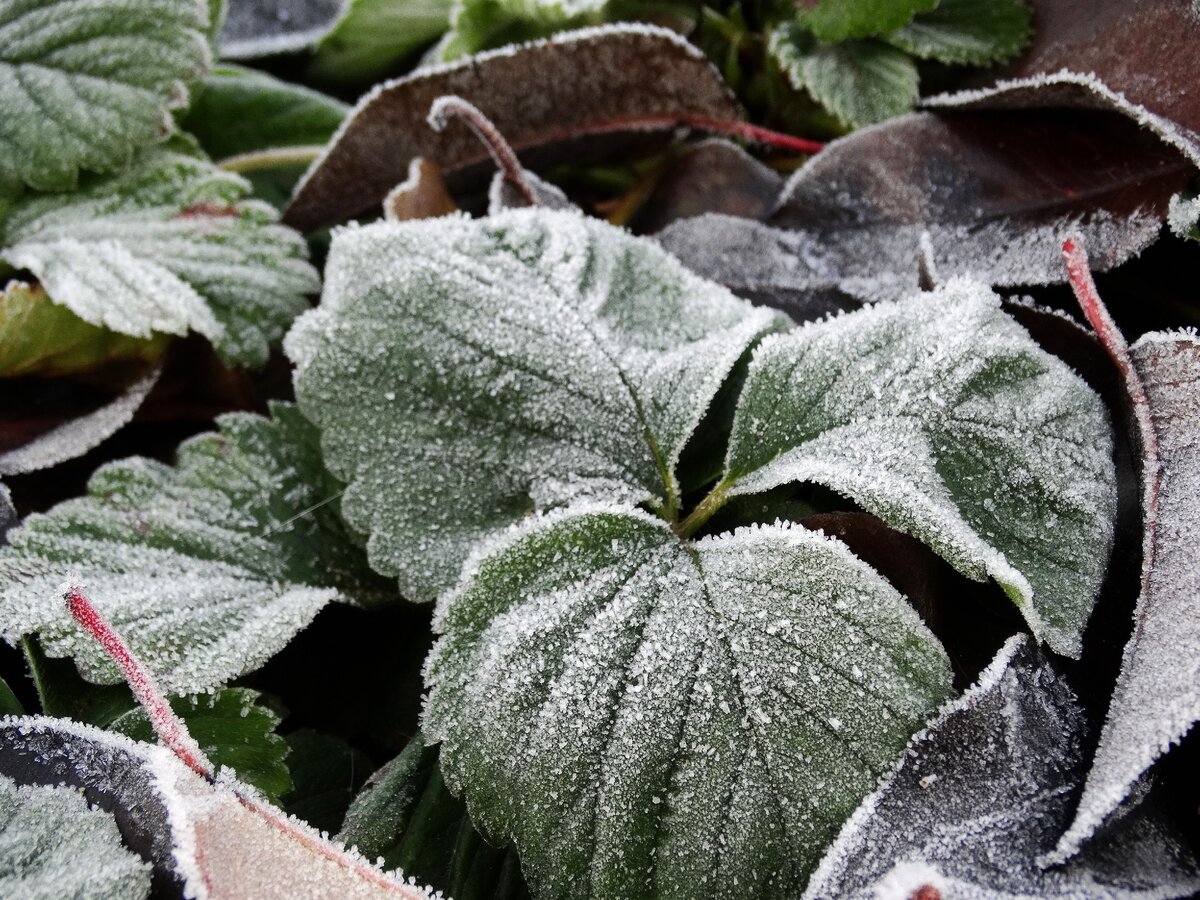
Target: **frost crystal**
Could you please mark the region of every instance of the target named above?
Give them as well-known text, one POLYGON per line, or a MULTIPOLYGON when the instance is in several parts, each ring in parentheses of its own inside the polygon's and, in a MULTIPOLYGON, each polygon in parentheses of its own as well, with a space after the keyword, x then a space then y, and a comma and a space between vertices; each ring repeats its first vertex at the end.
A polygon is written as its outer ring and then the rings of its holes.
POLYGON ((734 423, 723 486, 732 495, 760 492, 788 482, 813 481, 843 493, 893 526, 922 540, 970 578, 996 580, 1021 608, 1036 633, 1060 653, 1078 655, 1082 630, 1107 567, 1115 509, 1115 476, 1110 425, 1101 401, 1072 370, 1037 347, 1025 331, 1001 311, 999 298, 983 286, 955 278, 944 288, 894 304, 883 304, 768 339, 756 350, 734 423))
POLYGON ((196 437, 181 446, 176 468, 137 457, 101 467, 89 482, 89 496, 63 503, 47 514, 29 516, 0 551, 0 630, 9 641, 36 631, 48 655, 74 657, 82 675, 101 684, 120 681, 120 675, 99 646, 76 627, 61 604, 61 582, 82 578, 99 608, 171 693, 203 692, 256 668, 277 652, 330 601, 371 602, 388 598, 380 583, 365 574, 365 563, 329 504, 337 499, 341 487, 322 470, 312 428, 289 406, 274 409, 274 421, 242 413, 223 417, 221 434, 196 437))
POLYGON ((114 818, 104 811, 93 809, 79 792, 69 787, 23 786, 0 774, 0 895, 11 900, 59 900, 66 897, 87 897, 96 900, 129 900, 150 895, 150 867, 123 846, 114 818))
POLYGON ((584 505, 533 520, 486 547, 468 563, 458 589, 440 602, 434 627, 443 634, 427 662, 426 734, 443 742, 441 764, 449 787, 466 793, 472 819, 488 834, 512 837, 538 896, 794 897, 827 840, 951 688, 947 656, 902 597, 839 542, 801 528, 757 527, 687 545, 661 521, 629 508, 584 505))
POLYGON ((846 823, 807 887, 804 900, 832 897, 860 900, 910 897, 924 883, 942 889, 943 896, 966 900, 1016 900, 1020 898, 1166 898, 1190 895, 1200 884, 1194 861, 1161 823, 1143 808, 1129 810, 1119 829, 1066 867, 1042 871, 1034 860, 1052 844, 1070 813, 1076 770, 1084 755, 1086 721, 1070 690, 1022 635, 1011 640, 965 696, 948 704, 935 721, 913 738, 898 764, 846 823))
POLYGON ((326 35, 351 4, 351 0, 229 0, 227 14, 218 41, 223 59, 250 59, 283 53, 290 53, 310 48, 326 35))
POLYGON ((350 483, 342 507, 352 527, 370 535, 369 554, 378 571, 399 576, 402 591, 412 599, 428 599, 452 585, 474 542, 529 513, 586 497, 649 502, 673 515, 681 498, 674 471, 682 450, 733 364, 761 334, 782 324, 778 318, 693 275, 652 244, 572 211, 514 210, 482 221, 460 217, 342 229, 333 238, 321 307, 300 318, 285 345, 297 367, 296 386, 300 408, 322 429, 322 446, 332 471, 350 483))

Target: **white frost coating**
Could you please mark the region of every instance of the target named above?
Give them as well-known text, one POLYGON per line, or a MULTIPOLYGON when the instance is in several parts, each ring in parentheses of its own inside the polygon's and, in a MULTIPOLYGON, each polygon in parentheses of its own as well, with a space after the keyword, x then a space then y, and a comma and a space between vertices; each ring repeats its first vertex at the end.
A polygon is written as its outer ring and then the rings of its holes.
POLYGON ((1172 233, 1181 238, 1188 238, 1192 236, 1192 232, 1200 221, 1200 196, 1187 197, 1182 194, 1177 194, 1170 199, 1167 221, 1172 233))
POLYGON ((368 549, 377 570, 398 576, 405 596, 426 600, 452 585, 474 542, 530 512, 588 498, 654 503, 673 515, 680 500, 674 471, 681 452, 733 364, 760 335, 783 324, 780 318, 696 277, 651 243, 573 211, 524 209, 476 221, 463 216, 339 229, 334 233, 321 307, 300 317, 284 344, 296 368, 297 395, 303 412, 321 428, 326 461, 349 485, 342 507, 353 528, 370 535, 368 549))
POLYGON ((112 815, 90 807, 78 791, 68 787, 22 786, 0 774, 0 895, 13 900, 57 900, 68 897, 87 897, 96 900, 135 900, 149 895, 151 867, 125 848, 112 815))
POLYGON ((1048 859, 1051 863, 1070 858, 1119 807, 1142 775, 1200 720, 1200 538, 1200 520, 1195 509, 1200 486, 1200 342, 1192 332, 1174 336, 1154 332, 1133 345, 1132 358, 1145 387, 1158 446, 1160 468, 1157 521, 1144 526, 1155 530, 1142 589, 1134 614, 1134 632, 1124 650, 1123 661, 1097 751, 1074 822, 1048 859))
POLYGON ((512 837, 538 896, 795 896, 828 838, 951 687, 946 655, 901 595, 837 541, 801 527, 753 527, 690 544, 680 541, 665 523, 633 508, 589 504, 530 520, 476 551, 454 592, 440 601, 434 627, 443 634, 426 664, 425 734, 442 742, 441 767, 453 792, 464 790, 472 818, 493 834, 512 837))
POLYGON ((0 482, 0 547, 5 541, 8 530, 17 523, 18 516, 17 512, 12 502, 11 493, 7 486, 0 482))
POLYGON ((144 828, 162 827, 155 810, 165 809, 167 835, 155 834, 156 844, 162 842, 182 883, 183 895, 194 900, 234 900, 246 897, 280 900, 333 897, 354 900, 391 897, 406 900, 434 900, 398 873, 383 873, 353 851, 336 847, 309 825, 270 806, 256 791, 221 772, 212 785, 191 771, 166 749, 65 720, 38 717, 0 719, 8 743, 20 750, 27 739, 34 745, 42 734, 66 739, 51 750, 42 750, 33 762, 51 769, 66 760, 79 778, 91 788, 112 794, 118 807, 144 828), (139 778, 109 779, 133 762, 139 778))
POLYGON ((802 326, 790 334, 766 337, 756 350, 738 406, 722 486, 731 495, 761 492, 792 481, 815 481, 845 494, 896 528, 922 540, 969 578, 995 578, 1022 610, 1036 634, 1060 653, 1078 655, 1082 630, 1102 580, 1112 542, 1115 492, 1111 429, 1102 402, 1071 369, 1036 346, 1027 333, 1001 310, 999 298, 983 285, 955 278, 941 289, 802 326))
POLYGON ((340 488, 321 468, 313 432, 293 408, 276 407, 274 421, 238 413, 221 419, 223 434, 199 436, 181 445, 177 468, 137 457, 100 468, 89 483, 89 496, 67 501, 46 514, 29 516, 0 551, 0 633, 10 641, 36 631, 50 656, 73 656, 82 674, 94 682, 115 683, 122 677, 99 645, 77 627, 61 603, 61 582, 81 578, 98 608, 170 693, 201 693, 254 669, 275 654, 330 601, 369 603, 382 593, 379 584, 364 574, 363 558, 328 505, 340 488))
POLYGON ((220 54, 223 59, 238 60, 253 59, 310 49, 331 31, 349 9, 350 0, 228 0, 226 18, 218 40, 220 54))
POLYGON ((156 368, 128 388, 122 395, 93 412, 64 423, 21 446, 0 454, 0 475, 17 475, 50 467, 82 455, 97 446, 129 422, 159 378, 162 368, 156 368))
POLYGON ((122 168, 138 146, 164 141, 174 131, 170 108, 187 105, 187 83, 203 75, 211 63, 204 32, 209 12, 205 0, 143 0, 132 4, 115 0, 75 0, 67 7, 51 3, 10 2, 0 3, 0 106, 6 119, 0 135, 0 181, 18 179, 40 190, 68 190, 75 185, 79 169, 104 172, 122 168))
POLYGON ((1056 86, 1081 89, 1091 96, 1097 106, 1120 112, 1151 131, 1166 143, 1178 149, 1195 164, 1200 166, 1200 135, 1127 99, 1124 94, 1109 88, 1095 73, 1076 73, 1065 68, 1055 73, 1041 74, 1013 80, 1002 80, 987 88, 936 95, 923 100, 921 105, 933 108, 954 108, 1010 101, 1023 92, 1044 92, 1056 86))
POLYGON ((1054 841, 1070 812, 1078 768, 1084 757, 1086 721, 1072 693, 1022 635, 1010 639, 974 685, 961 697, 947 704, 924 730, 912 738, 890 772, 847 821, 806 888, 804 900, 831 897, 865 900, 875 897, 905 897, 922 884, 945 885, 942 896, 965 900, 1014 900, 1030 898, 1171 898, 1189 895, 1200 886, 1196 863, 1163 823, 1141 808, 1130 809, 1117 831, 1066 867, 1042 872, 1033 860, 1054 841))
POLYGON ((31 195, 14 202, 0 228, 0 256, 11 265, 32 270, 55 303, 61 304, 87 322, 144 339, 153 333, 184 334, 193 329, 211 339, 228 361, 257 365, 266 361, 269 342, 279 337, 295 315, 307 307, 305 295, 319 289, 319 278, 308 261, 303 237, 275 223, 275 213, 261 202, 239 200, 250 188, 245 180, 192 155, 165 147, 142 152, 130 168, 113 176, 89 179, 80 190, 70 194, 31 195))

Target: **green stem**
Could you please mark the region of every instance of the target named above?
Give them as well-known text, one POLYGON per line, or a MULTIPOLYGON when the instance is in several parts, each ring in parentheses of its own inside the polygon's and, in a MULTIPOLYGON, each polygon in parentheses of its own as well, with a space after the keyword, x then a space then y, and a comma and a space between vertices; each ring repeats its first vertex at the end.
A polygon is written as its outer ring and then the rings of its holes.
POLYGON ((227 171, 238 173, 244 173, 295 165, 309 165, 325 150, 324 145, 306 145, 302 146, 272 148, 235 155, 220 161, 219 166, 227 171))
POLYGON ((682 538, 690 538, 723 506, 728 498, 728 493, 732 485, 732 481, 721 481, 710 492, 675 529, 676 533, 682 538))

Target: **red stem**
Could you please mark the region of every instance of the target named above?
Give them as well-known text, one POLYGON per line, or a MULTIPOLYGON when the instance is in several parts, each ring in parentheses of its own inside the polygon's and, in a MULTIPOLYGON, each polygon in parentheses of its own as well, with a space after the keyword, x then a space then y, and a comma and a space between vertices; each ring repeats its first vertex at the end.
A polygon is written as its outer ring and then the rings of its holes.
POLYGON ((132 653, 124 641, 78 586, 72 584, 63 595, 72 616, 90 635, 98 641, 121 671, 140 705, 146 710, 151 725, 163 744, 194 772, 211 781, 214 774, 214 767, 190 734, 185 724, 175 713, 153 677, 132 653))
POLYGON ((460 118, 468 125, 488 151, 504 178, 510 182, 531 206, 538 205, 534 192, 526 180, 524 171, 514 151, 502 134, 488 118, 473 104, 455 95, 446 95, 435 100, 430 110, 429 121, 436 131, 441 131, 451 118, 460 118))

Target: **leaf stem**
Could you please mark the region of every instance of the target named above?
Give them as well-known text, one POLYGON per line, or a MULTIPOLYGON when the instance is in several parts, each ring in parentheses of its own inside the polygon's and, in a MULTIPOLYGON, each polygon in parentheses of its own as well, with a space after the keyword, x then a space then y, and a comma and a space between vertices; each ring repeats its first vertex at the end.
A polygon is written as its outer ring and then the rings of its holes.
POLYGON ((733 483, 727 480, 719 483, 709 492, 684 520, 674 527, 675 532, 682 538, 690 538, 724 505, 728 498, 728 493, 733 483))
POLYGON ((219 167, 227 171, 241 174, 294 165, 309 165, 325 150, 324 145, 304 145, 291 147, 271 148, 265 150, 249 152, 228 157, 218 163, 219 167))
POLYGON ((537 198, 525 177, 525 172, 518 159, 515 152, 499 130, 477 107, 461 97, 454 95, 446 95, 436 99, 430 109, 428 120, 433 129, 441 133, 452 118, 459 118, 468 126, 485 147, 503 176, 521 195, 530 206, 538 206, 537 198))

